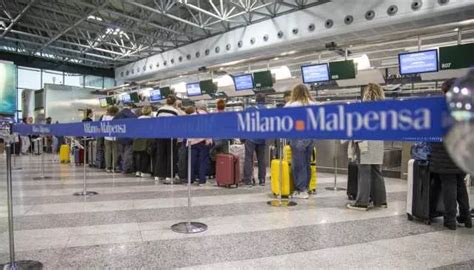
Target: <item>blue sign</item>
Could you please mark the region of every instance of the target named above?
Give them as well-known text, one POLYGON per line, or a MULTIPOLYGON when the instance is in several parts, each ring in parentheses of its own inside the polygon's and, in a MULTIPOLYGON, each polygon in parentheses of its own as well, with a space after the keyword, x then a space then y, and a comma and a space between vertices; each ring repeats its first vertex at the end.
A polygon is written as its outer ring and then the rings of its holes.
POLYGON ((194 83, 190 83, 186 84, 186 87, 188 96, 197 96, 201 95, 202 91, 201 93, 200 83, 198 82, 194 83))
POLYGON ((307 65, 301 66, 301 71, 304 84, 308 84, 320 82, 329 81, 329 71, 328 64, 326 63, 324 64, 307 65))
POLYGON ((245 74, 243 75, 234 76, 233 78, 236 92, 237 91, 246 90, 250 90, 254 88, 254 84, 252 75, 250 74, 245 74))
POLYGON ((400 75, 415 74, 433 72, 438 72, 438 53, 437 48, 433 50, 419 51, 418 52, 406 53, 399 54, 399 63, 400 75))
POLYGON ((161 94, 161 90, 159 89, 155 89, 150 92, 150 101, 155 102, 162 100, 163 98, 161 94))
POLYGON ((67 124, 39 125, 14 125, 14 131, 20 134, 43 134, 63 136, 119 137, 140 138, 277 138, 296 138, 372 140, 428 141, 437 140, 445 134, 447 124, 449 120, 449 115, 444 97, 433 97, 400 101, 392 100, 380 102, 368 102, 349 104, 331 104, 302 107, 244 111, 240 112, 214 113, 202 115, 196 115, 142 119, 128 119, 98 122, 90 122, 67 124))

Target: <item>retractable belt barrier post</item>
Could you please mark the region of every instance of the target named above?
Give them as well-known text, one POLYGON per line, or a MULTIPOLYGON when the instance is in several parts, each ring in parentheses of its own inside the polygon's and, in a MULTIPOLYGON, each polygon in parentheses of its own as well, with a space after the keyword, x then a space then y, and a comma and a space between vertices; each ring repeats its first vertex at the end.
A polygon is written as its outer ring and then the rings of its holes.
POLYGON ((335 191, 342 191, 347 189, 341 187, 337 187, 337 179, 338 169, 338 165, 339 147, 337 139, 335 142, 334 161, 334 186, 332 187, 326 187, 326 190, 335 191))
MULTIPOLYGON (((16 164, 16 143, 13 143, 13 165, 12 170, 22 170, 22 168, 21 167, 17 167, 16 164)), ((21 150, 20 148, 20 152, 21 154, 21 150)))
POLYGON ((41 157, 41 176, 37 177, 34 177, 33 180, 43 180, 50 179, 53 177, 45 176, 45 162, 44 158, 45 154, 44 147, 44 136, 41 136, 39 140, 38 138, 38 142, 39 146, 38 145, 40 155, 41 157))
POLYGON ((187 208, 187 221, 183 222, 177 223, 171 226, 171 228, 174 232, 188 234, 198 233, 203 232, 207 230, 207 225, 203 223, 197 222, 192 222, 191 219, 191 176, 192 172, 191 167, 191 150, 192 146, 190 144, 188 147, 188 194, 187 199, 188 203, 187 208))
POLYGON ((79 192, 73 193, 74 196, 89 196, 98 195, 98 193, 94 191, 87 191, 86 169, 86 158, 87 142, 87 138, 85 137, 83 138, 84 148, 83 169, 83 191, 79 192))
POLYGON ((11 147, 10 143, 6 143, 6 170, 7 192, 7 197, 8 219, 9 247, 9 262, 2 268, 6 270, 29 269, 42 269, 43 267, 42 263, 35 261, 28 260, 16 261, 15 255, 14 234, 13 204, 12 195, 12 165, 11 158, 12 154, 11 147))

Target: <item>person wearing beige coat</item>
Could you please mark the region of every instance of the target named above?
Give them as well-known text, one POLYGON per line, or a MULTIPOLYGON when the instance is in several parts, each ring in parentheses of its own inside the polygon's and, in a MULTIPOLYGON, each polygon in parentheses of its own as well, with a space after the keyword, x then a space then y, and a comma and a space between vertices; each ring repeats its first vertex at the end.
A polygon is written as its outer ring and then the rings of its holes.
MULTIPOLYGON (((384 141, 356 141, 351 149, 355 152, 352 154, 358 162, 358 191, 355 203, 346 205, 348 209, 367 211, 369 208, 371 201, 374 207, 387 207, 386 194, 386 190, 384 180, 382 173, 382 167, 384 155, 384 141)), ((376 84, 369 84, 365 89, 363 97, 363 101, 369 101, 384 100, 384 93, 382 88, 376 84)))

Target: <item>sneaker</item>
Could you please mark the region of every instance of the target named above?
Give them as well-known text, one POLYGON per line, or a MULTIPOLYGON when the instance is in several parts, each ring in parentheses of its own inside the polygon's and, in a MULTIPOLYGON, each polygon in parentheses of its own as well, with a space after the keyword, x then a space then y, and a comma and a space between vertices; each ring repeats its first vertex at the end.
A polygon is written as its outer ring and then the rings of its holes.
POLYGON ((298 199, 308 199, 309 197, 309 196, 308 192, 304 191, 303 192, 295 191, 291 197, 291 198, 298 199))
POLYGON ((204 187, 206 185, 201 183, 200 183, 199 182, 198 187, 204 187))
POLYGON ((345 206, 349 209, 363 211, 368 211, 368 206, 359 205, 355 204, 348 204, 345 206))
POLYGON ((453 223, 455 224, 449 223, 444 223, 444 227, 448 228, 450 230, 456 230, 457 228, 457 226, 455 222, 453 223))
POLYGON ((167 184, 168 185, 172 183, 171 178, 166 178, 163 180, 163 184, 167 184))
POLYGON ((136 172, 135 176, 137 177, 141 177, 141 172, 136 172))
POLYGON ((386 203, 384 203, 379 206, 382 208, 388 208, 388 204, 386 203))
POLYGON ((457 217, 457 222, 461 224, 465 224, 463 225, 467 228, 472 228, 472 219, 470 218, 463 218, 460 216, 457 217))
POLYGON ((159 180, 159 177, 154 177, 154 180, 157 182, 159 182, 160 178, 159 180))
POLYGON ((144 178, 151 177, 151 174, 143 173, 141 173, 141 177, 144 178))
POLYGON ((112 173, 112 170, 110 169, 106 169, 106 173, 112 173))

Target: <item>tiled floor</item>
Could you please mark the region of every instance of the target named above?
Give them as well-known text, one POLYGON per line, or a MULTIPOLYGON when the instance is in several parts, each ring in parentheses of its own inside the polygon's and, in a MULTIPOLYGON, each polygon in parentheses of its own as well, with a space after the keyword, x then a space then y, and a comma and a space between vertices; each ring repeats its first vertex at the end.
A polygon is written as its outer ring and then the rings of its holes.
MULTIPOLYGON (((386 179, 390 208, 362 212, 347 210, 345 192, 327 191, 323 188, 333 185, 333 177, 329 174, 319 174, 318 194, 292 208, 272 208, 265 203, 272 198, 268 187, 260 187, 231 189, 219 188, 209 183, 206 187, 192 187, 193 199, 192 220, 206 223, 210 229, 202 234, 184 235, 171 232, 170 225, 187 219, 187 186, 155 184, 152 180, 107 174, 98 170, 87 168, 88 188, 101 194, 87 198, 75 197, 71 194, 82 190, 83 168, 58 164, 52 161, 52 156, 46 156, 46 175, 53 178, 46 180, 33 180, 40 172, 40 158, 27 156, 16 159, 16 166, 23 169, 14 171, 15 241, 18 259, 40 260, 47 269, 102 269, 106 268, 127 269, 187 268, 210 269, 273 269, 278 268, 301 269, 333 268, 412 269, 442 268, 453 269, 474 269, 474 231, 460 227, 456 232, 444 230, 439 221, 431 226, 416 222, 407 221, 405 212, 406 182, 398 179, 386 179)), ((0 163, 0 263, 8 261, 8 246, 5 171, 5 158, 1 156, 0 163)), ((340 186, 345 186, 345 175, 339 177, 340 186)), ((474 195, 474 188, 469 193, 474 195)))

